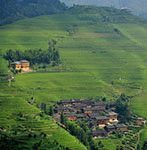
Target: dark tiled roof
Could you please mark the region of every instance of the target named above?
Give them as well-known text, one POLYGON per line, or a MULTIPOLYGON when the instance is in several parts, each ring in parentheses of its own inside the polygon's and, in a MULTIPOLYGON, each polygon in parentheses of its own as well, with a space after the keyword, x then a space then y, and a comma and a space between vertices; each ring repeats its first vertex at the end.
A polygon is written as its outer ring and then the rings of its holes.
POLYGON ((21 62, 20 61, 16 61, 11 63, 12 65, 15 64, 21 64, 21 62))
POLYGON ((95 130, 97 131, 93 131, 92 134, 94 136, 107 136, 107 132, 104 130, 95 130))
POLYGON ((124 128, 128 127, 124 124, 117 124, 116 126, 115 124, 116 128, 124 128))
POLYGON ((108 129, 113 129, 117 128, 113 125, 109 125, 105 127, 108 129))
POLYGON ((114 115, 119 115, 117 113, 113 112, 109 112, 109 116, 114 115))
POLYGON ((26 60, 22 60, 19 62, 24 63, 28 63, 30 62, 26 60))
POLYGON ((109 119, 108 117, 104 116, 100 116, 95 118, 98 120, 102 120, 109 119))

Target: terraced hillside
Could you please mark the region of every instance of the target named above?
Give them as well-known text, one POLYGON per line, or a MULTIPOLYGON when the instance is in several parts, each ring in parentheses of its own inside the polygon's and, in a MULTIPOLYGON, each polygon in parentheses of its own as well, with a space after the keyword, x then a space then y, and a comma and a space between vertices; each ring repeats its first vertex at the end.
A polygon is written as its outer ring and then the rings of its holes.
MULTIPOLYGON (((139 115, 146 118, 147 114, 146 108, 147 104, 146 98, 147 92, 146 76, 147 72, 146 69, 147 65, 146 61, 147 55, 147 31, 146 24, 140 23, 136 20, 136 24, 132 23, 107 23, 88 19, 87 16, 82 16, 83 19, 77 15, 65 13, 56 15, 38 17, 29 19, 25 19, 9 25, 1 26, 0 29, 0 44, 1 52, 4 53, 9 49, 13 49, 24 50, 32 48, 47 48, 47 43, 49 39, 56 39, 58 42, 58 47, 61 54, 62 61, 62 65, 46 72, 39 72, 15 75, 15 82, 9 83, 0 83, 0 110, 2 110, 0 114, 0 125, 7 128, 7 130, 17 125, 21 125, 28 126, 33 130, 47 133, 49 139, 55 139, 62 145, 69 148, 82 150, 86 149, 79 141, 55 124, 55 122, 49 117, 39 118, 40 110, 35 106, 43 102, 49 104, 61 99, 82 98, 104 96, 108 99, 114 99, 113 97, 122 93, 129 95, 135 96, 131 103, 132 110, 139 115), (16 112, 31 116, 33 119, 26 122, 18 120, 16 112), (27 100, 33 96, 36 100, 36 104, 32 105, 28 104, 27 100)), ((113 150, 120 141, 112 140, 112 141, 106 140, 106 148, 109 149, 110 141, 115 143, 111 145, 113 150)), ((142 139, 146 139, 146 129, 142 134, 142 139)), ((38 139, 35 141, 31 139, 29 145, 33 145, 38 139)))

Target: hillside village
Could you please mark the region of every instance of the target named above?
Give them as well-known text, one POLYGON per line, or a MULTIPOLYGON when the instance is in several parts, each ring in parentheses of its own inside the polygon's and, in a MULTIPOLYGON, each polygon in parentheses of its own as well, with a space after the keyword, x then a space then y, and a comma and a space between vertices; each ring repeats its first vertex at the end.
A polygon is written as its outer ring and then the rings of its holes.
MULTIPOLYGON (((129 127, 128 123, 127 125, 123 123, 119 120, 119 115, 116 111, 115 106, 116 108, 116 104, 112 102, 106 102, 98 101, 88 100, 72 99, 74 100, 66 101, 62 101, 58 102, 54 109, 54 119, 58 122, 60 122, 61 117, 62 113, 69 121, 79 121, 83 122, 83 121, 87 123, 92 135, 94 138, 99 137, 106 137, 112 133, 115 132, 126 133, 129 131, 129 127)), ((136 118, 134 124, 137 126, 141 126, 145 124, 145 120, 142 118, 136 118)))

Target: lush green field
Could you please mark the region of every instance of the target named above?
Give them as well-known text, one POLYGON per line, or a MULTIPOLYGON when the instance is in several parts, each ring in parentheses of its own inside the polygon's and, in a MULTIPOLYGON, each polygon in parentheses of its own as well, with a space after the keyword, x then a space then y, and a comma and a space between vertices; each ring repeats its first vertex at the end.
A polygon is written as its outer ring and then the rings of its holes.
MULTIPOLYGON (((22 20, 10 25, 0 26, 0 48, 3 53, 8 49, 16 49, 25 50, 31 48, 47 48, 48 39, 54 38, 58 41, 58 45, 62 60, 62 72, 34 73, 16 75, 15 82, 11 83, 10 87, 1 85, 0 94, 1 97, 0 110, 2 110, 0 114, 0 123, 3 125, 13 125, 17 123, 12 117, 12 114, 17 111, 18 112, 33 114, 39 113, 39 110, 34 106, 28 104, 26 100, 33 96, 36 98, 36 104, 43 102, 50 104, 51 102, 63 99, 76 98, 83 98, 100 96, 104 96, 109 99, 113 99, 113 96, 123 92, 129 95, 139 95, 131 101, 132 110, 139 115, 145 117, 147 116, 147 112, 146 108, 147 104, 147 97, 146 88, 147 90, 146 77, 147 73, 146 69, 147 65, 146 61, 147 55, 147 32, 146 25, 139 24, 116 24, 92 23, 87 20, 80 20, 75 16, 65 14, 63 15, 59 15, 45 16, 22 20), (71 28, 76 25, 75 32, 71 35, 66 31, 69 27, 71 28), (114 31, 114 28, 118 28, 119 32, 114 31)), ((50 118, 47 122, 44 120, 40 130, 46 130, 46 132, 53 135, 52 137, 57 139, 62 144, 66 146, 69 145, 71 149, 78 150, 86 149, 77 140, 55 124, 50 118)), ((114 149, 117 141, 109 141, 103 141, 108 145, 113 142, 112 149, 114 149)), ((144 139, 147 139, 146 133, 144 133, 144 139)))

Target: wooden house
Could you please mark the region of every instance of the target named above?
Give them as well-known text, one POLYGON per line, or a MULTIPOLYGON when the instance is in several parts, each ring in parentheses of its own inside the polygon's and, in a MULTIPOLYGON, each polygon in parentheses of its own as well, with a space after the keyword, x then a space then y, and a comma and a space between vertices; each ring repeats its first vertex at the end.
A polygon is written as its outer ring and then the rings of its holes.
POLYGON ((76 114, 77 119, 86 119, 88 117, 86 115, 82 113, 83 114, 76 114))
POLYGON ((145 125, 146 121, 142 118, 140 117, 135 120, 135 124, 138 126, 142 126, 145 125))
POLYGON ((107 137, 108 133, 104 130, 95 130, 97 131, 92 131, 92 135, 94 138, 101 137, 107 137))
POLYGON ((90 108, 83 108, 83 113, 88 115, 92 114, 92 109, 90 108))
POLYGON ((118 125, 114 125, 116 126, 116 130, 120 132, 128 132, 128 127, 124 124, 116 124, 118 125))
POLYGON ((76 114, 70 114, 66 115, 67 119, 71 121, 76 121, 77 119, 77 118, 76 114))
POLYGON ((97 125, 101 128, 105 127, 109 122, 109 118, 105 116, 99 116, 101 117, 96 117, 97 125))
POLYGON ((72 121, 76 121, 77 119, 77 117, 75 116, 70 116, 69 115, 68 120, 72 121))
POLYGON ((22 71, 29 71, 30 69, 30 65, 29 61, 25 60, 21 60, 20 63, 21 63, 21 67, 22 71))
POLYGON ((11 65, 12 68, 18 71, 20 70, 24 72, 26 72, 30 71, 30 65, 29 61, 25 60, 21 60, 21 61, 12 62, 11 65))
POLYGON ((118 120, 118 114, 114 112, 109 112, 108 116, 109 118, 109 122, 112 123, 116 122, 117 124, 118 120))
POLYGON ((115 131, 116 131, 116 127, 113 125, 107 125, 105 128, 106 131, 110 133, 111 133, 115 131))
POLYGON ((11 63, 11 67, 16 70, 21 70, 21 65, 20 61, 16 61, 16 62, 11 63))

